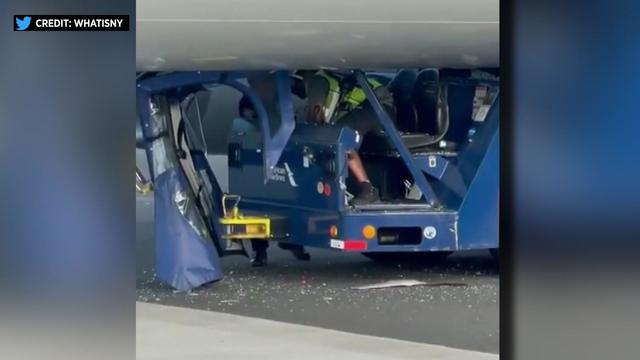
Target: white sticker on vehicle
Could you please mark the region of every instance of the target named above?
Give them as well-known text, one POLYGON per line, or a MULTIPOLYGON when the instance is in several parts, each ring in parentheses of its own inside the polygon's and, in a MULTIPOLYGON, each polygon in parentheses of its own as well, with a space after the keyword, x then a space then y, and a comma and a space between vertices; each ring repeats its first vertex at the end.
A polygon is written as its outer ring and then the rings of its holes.
POLYGON ((280 182, 288 182, 293 187, 298 187, 298 186, 294 178, 294 174, 287 163, 285 162, 283 167, 274 167, 272 171, 268 176, 269 180, 280 182))
POLYGON ((428 159, 428 165, 431 169, 432 168, 436 167, 437 163, 437 160, 435 156, 429 156, 428 159))
POLYGON ((344 248, 344 241, 335 239, 330 239, 330 247, 343 250, 344 248))
POLYGON ((472 119, 477 122, 484 122, 493 104, 497 94, 497 89, 485 86, 476 87, 475 95, 473 101, 472 119))
POLYGON ((479 107, 476 114, 474 118, 474 121, 481 122, 483 122, 486 118, 490 109, 490 106, 488 105, 483 105, 479 107))

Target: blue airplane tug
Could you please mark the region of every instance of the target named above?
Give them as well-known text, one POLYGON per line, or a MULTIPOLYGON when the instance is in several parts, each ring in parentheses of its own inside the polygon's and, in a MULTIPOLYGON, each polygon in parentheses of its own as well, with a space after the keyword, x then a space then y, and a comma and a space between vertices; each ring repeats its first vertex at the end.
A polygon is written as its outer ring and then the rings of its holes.
POLYGON ((339 123, 322 125, 309 124, 295 115, 292 88, 296 80, 286 69, 268 72, 275 83, 277 111, 268 111, 259 96, 244 80, 258 72, 195 71, 149 74, 137 80, 137 103, 142 132, 142 145, 147 151, 155 201, 156 266, 159 278, 177 289, 188 290, 223 277, 219 257, 244 252, 248 241, 269 241, 285 244, 363 253, 374 260, 408 257, 427 259, 460 250, 487 249, 496 254, 499 247, 498 231, 499 195, 499 77, 497 69, 404 69, 397 71, 378 71, 344 70, 339 73, 360 86, 375 114, 370 121, 377 122, 382 130, 363 138, 358 132, 339 123), (216 86, 230 86, 249 98, 257 114, 261 131, 233 133, 228 140, 229 194, 223 193, 206 157, 206 150, 197 145, 186 109, 196 93, 216 86), (361 203, 353 202, 354 186, 347 164, 348 151, 358 151, 371 181, 379 190, 380 201, 361 203), (392 118, 381 104, 367 78, 374 78, 393 92, 396 114, 392 118))

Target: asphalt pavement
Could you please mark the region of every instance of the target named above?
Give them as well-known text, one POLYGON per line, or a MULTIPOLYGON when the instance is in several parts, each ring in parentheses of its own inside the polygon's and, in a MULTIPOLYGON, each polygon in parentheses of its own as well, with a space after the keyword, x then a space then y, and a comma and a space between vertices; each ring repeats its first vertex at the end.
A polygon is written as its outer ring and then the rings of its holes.
POLYGON ((136 305, 136 359, 141 360, 179 359, 184 360, 219 359, 231 360, 238 359, 285 360, 289 359, 322 360, 330 359, 335 360, 422 360, 427 359, 450 360, 497 360, 499 355, 447 347, 352 333, 218 312, 139 302, 136 305))
POLYGON ((466 252, 456 253, 443 262, 435 264, 378 264, 356 253, 342 253, 337 251, 310 249, 311 262, 297 261, 287 252, 272 245, 269 249, 269 263, 267 268, 252 268, 247 257, 231 256, 222 259, 225 276, 222 280, 187 293, 175 291, 156 280, 153 263, 153 202, 150 196, 137 196, 137 301, 198 309, 280 321, 354 333, 498 354, 499 346, 499 275, 497 262, 486 252, 466 252), (389 280, 416 280, 435 285, 367 290, 357 290, 352 288, 389 280))

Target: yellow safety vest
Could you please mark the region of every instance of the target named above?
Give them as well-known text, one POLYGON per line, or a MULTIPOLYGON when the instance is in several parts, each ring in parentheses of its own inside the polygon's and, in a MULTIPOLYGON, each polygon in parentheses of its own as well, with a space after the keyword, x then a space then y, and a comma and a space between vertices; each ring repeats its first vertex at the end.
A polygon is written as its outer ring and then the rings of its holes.
MULTIPOLYGON (((356 86, 344 95, 343 101, 347 103, 351 109, 355 108, 361 105, 367 99, 364 91, 360 86, 356 86)), ((371 78, 367 78, 367 82, 368 82, 370 86, 374 91, 378 88, 383 86, 381 83, 371 78)))
MULTIPOLYGON (((329 91, 324 103, 324 113, 326 121, 331 121, 334 114, 340 103, 344 104, 347 112, 356 108, 366 101, 366 95, 360 86, 355 86, 345 94, 341 94, 340 83, 336 78, 325 71, 322 70, 315 74, 321 76, 327 80, 329 84, 329 91)), ((374 79, 367 78, 367 81, 373 90, 383 86, 384 85, 374 79)))
POLYGON ((322 70, 315 74, 322 77, 328 82, 329 86, 329 91, 325 99, 323 106, 324 118, 326 122, 329 122, 338 106, 340 99, 340 94, 341 96, 339 81, 335 78, 322 70))

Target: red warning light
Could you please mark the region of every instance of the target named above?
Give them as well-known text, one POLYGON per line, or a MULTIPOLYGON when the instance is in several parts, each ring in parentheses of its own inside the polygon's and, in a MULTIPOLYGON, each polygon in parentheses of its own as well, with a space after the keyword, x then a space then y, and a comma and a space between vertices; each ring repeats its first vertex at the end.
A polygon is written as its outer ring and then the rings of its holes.
POLYGON ((325 196, 330 196, 332 191, 331 188, 330 184, 326 183, 325 183, 323 187, 323 192, 325 196))

